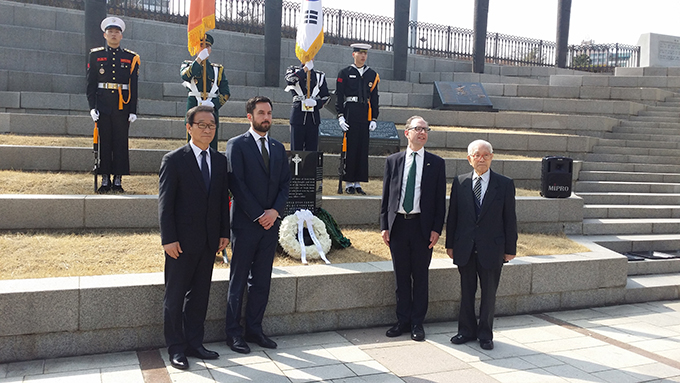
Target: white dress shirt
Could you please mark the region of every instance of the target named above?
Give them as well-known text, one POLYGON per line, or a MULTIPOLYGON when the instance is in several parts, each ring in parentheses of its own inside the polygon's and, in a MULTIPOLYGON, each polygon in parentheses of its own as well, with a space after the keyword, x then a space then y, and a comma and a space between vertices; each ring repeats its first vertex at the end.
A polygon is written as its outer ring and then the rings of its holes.
MULTIPOLYGON (((202 159, 201 161, 201 153, 204 151, 198 147, 191 141, 189 141, 190 145, 195 156, 199 167, 199 170, 203 170, 201 168, 202 159)), ((209 149, 206 149, 206 159, 208 167, 209 174, 211 174, 211 158, 209 149)))

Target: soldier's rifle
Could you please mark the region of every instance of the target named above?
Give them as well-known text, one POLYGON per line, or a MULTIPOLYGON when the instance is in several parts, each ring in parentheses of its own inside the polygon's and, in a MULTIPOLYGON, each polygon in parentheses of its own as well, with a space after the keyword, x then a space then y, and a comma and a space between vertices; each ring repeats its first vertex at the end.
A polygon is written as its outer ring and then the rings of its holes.
POLYGON ((340 154, 340 160, 338 170, 338 189, 337 193, 342 195, 343 191, 342 185, 343 177, 345 174, 345 164, 346 160, 347 142, 346 132, 343 132, 342 150, 340 154))
POLYGON ((98 125, 95 120, 95 124, 93 132, 93 143, 94 165, 92 171, 94 175, 94 192, 96 193, 98 189, 98 172, 100 165, 100 159, 99 136, 98 125))

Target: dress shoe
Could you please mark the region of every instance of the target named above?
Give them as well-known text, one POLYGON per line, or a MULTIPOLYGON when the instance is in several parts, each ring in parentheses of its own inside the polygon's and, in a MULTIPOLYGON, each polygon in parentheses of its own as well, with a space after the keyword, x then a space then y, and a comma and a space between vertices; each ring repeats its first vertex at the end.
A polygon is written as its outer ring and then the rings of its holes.
POLYGON ((355 194, 355 188, 352 186, 348 187, 345 188, 345 193, 348 194, 355 194))
POLYGON ((105 194, 110 192, 111 190, 111 186, 109 185, 101 185, 97 190, 97 194, 105 194))
POLYGON ((396 337, 400 336, 405 332, 411 331, 410 330, 410 325, 408 324, 398 323, 396 324, 386 331, 386 336, 389 337, 396 337))
POLYGON ((422 341, 425 339, 425 335, 423 327, 421 324, 416 324, 418 325, 413 325, 411 329, 411 339, 415 341, 422 341))
POLYGON ((198 358, 205 360, 213 360, 219 358, 219 354, 214 351, 208 350, 202 345, 197 348, 189 348, 185 350, 185 355, 198 358))
POLYGON ((465 336, 461 334, 457 334, 450 339, 451 343, 459 345, 459 344, 463 344, 468 342, 469 341, 475 340, 475 338, 465 336))
POLYGON ((480 347, 483 349, 488 350, 492 350, 494 347, 493 341, 491 340, 480 340, 480 347))
POLYGON ((184 353, 177 353, 170 355, 170 362, 173 367, 177 369, 184 370, 188 369, 189 366, 188 361, 184 353))
POLYGON ((234 351, 239 353, 246 354, 250 353, 250 348, 246 342, 241 336, 237 336, 231 337, 232 336, 227 336, 226 344, 234 351))
POLYGON ((361 187, 356 187, 355 190, 356 194, 365 195, 366 195, 366 194, 361 187))
POLYGON ((262 333, 258 334, 246 334, 245 339, 250 342, 254 342, 260 346, 264 348, 273 349, 277 349, 277 343, 262 333))
POLYGON ((110 190, 111 190, 112 193, 116 193, 120 194, 124 193, 124 189, 119 185, 113 185, 110 190))

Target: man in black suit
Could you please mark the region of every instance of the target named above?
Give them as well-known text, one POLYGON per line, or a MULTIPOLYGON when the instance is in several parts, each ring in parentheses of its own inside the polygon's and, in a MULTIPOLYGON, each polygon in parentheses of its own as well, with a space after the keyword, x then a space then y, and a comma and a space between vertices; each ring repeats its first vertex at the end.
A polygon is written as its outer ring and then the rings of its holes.
POLYGON ((406 151, 390 155, 386 161, 380 219, 382 239, 390 248, 395 276, 397 304, 396 313, 398 322, 385 333, 389 337, 398 337, 404 332, 411 332, 411 338, 416 341, 423 341, 425 337, 423 325, 428 305, 428 285, 429 267, 433 249, 439 238, 444 223, 446 186, 445 161, 441 158, 424 150, 428 138, 429 125, 421 116, 413 116, 407 120, 404 134, 409 142, 406 151))
POLYGON ((272 103, 267 97, 258 96, 247 101, 246 106, 247 116, 252 126, 245 134, 233 138, 228 141, 226 150, 229 166, 228 173, 231 192, 233 196, 231 214, 232 244, 232 259, 230 269, 230 280, 226 316, 226 326, 227 344, 236 352, 247 354, 251 351, 246 341, 254 342, 265 348, 276 348, 277 344, 263 333, 262 322, 268 300, 274 256, 278 241, 278 232, 289 190, 290 170, 284 145, 268 136, 272 118, 272 103), (241 324, 241 313, 243 296, 246 283, 248 287, 248 300, 246 305, 245 338, 241 324))
POLYGON ((447 253, 457 266, 461 280, 461 300, 458 325, 458 334, 451 338, 451 343, 460 344, 479 339, 481 348, 489 350, 493 349, 493 324, 496 295, 503 263, 515 259, 517 238, 517 227, 515 207, 515 188, 513 180, 489 169, 493 158, 493 150, 489 141, 477 140, 469 144, 467 159, 475 171, 455 177, 452 185, 447 223, 447 234, 446 243, 447 253), (475 314, 475 297, 478 277, 481 290, 481 303, 478 323, 475 314))
POLYGON ((218 359, 218 354, 203 347, 204 326, 209 296, 213 266, 216 252, 223 250, 229 244, 230 228, 227 164, 225 156, 209 147, 217 129, 211 106, 199 106, 188 110, 186 128, 191 137, 189 143, 165 155, 161 163, 159 185, 159 216, 162 242, 165 256, 164 333, 172 366, 179 369, 188 369, 187 355, 205 359, 218 359))

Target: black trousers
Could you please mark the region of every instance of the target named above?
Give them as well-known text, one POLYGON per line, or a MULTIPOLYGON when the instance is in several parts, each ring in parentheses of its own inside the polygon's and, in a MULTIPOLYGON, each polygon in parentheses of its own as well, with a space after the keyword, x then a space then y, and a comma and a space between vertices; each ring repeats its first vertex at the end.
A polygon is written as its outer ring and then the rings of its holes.
POLYGON ((128 142, 129 128, 129 112, 125 109, 121 111, 116 110, 109 114, 105 114, 101 113, 97 124, 99 131, 100 165, 99 174, 130 175, 128 142))
POLYGON ((186 251, 180 254, 179 258, 174 259, 165 254, 165 286, 164 309, 164 334, 169 353, 171 354, 185 351, 187 347, 196 348, 202 346, 204 334, 204 325, 208 304, 211 280, 215 256, 215 252, 207 249, 199 253, 190 253, 186 251))
POLYGON ((419 215, 412 219, 405 219, 403 215, 397 214, 390 233, 390 247, 396 284, 396 296, 397 300, 396 315, 399 323, 416 325, 424 322, 428 307, 429 267, 432 255, 432 249, 428 249, 429 243, 429 238, 423 238, 419 215))
POLYGON ((496 294, 500 279, 502 267, 495 269, 484 269, 479 262, 479 257, 475 249, 467 265, 457 267, 461 278, 461 300, 458 324, 458 333, 467 337, 476 338, 483 340, 493 340, 493 335, 492 330, 495 311, 496 294), (481 297, 479 319, 477 323, 475 312, 475 298, 478 278, 481 291, 481 297))
POLYGON ((317 151, 318 147, 319 125, 309 124, 304 125, 290 124, 291 144, 291 150, 300 151, 317 151))
POLYGON ((226 315, 225 331, 228 336, 242 336, 241 315, 244 292, 247 284, 248 290, 246 308, 245 333, 250 334, 262 334, 262 322, 268 301, 274 257, 278 240, 279 221, 273 227, 268 230, 262 228, 248 229, 232 229, 232 258, 230 268, 230 279, 226 315))

